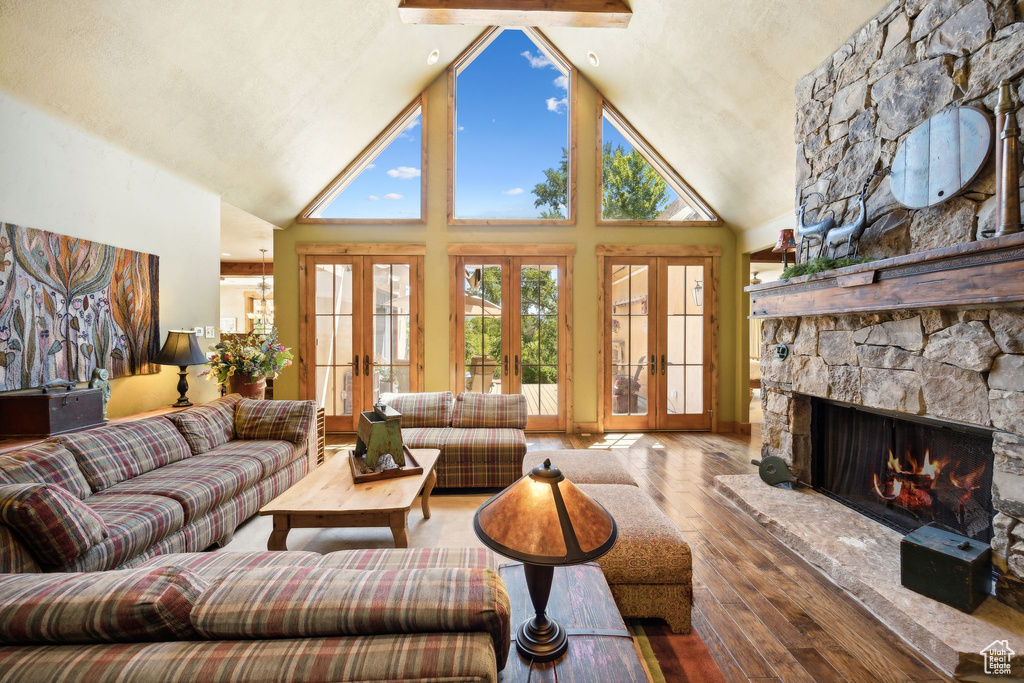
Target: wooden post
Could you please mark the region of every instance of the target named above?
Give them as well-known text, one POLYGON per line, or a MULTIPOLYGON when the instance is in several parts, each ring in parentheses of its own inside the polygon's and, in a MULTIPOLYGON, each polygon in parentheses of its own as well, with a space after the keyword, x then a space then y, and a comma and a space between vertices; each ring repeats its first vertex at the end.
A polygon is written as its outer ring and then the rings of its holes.
POLYGON ((1002 117, 1002 125, 997 124, 997 166, 998 226, 994 236, 999 237, 1020 232, 1022 228, 1021 222, 1019 176, 1020 171, 1018 138, 1020 133, 1016 118, 1016 110, 1008 79, 1001 82, 1000 98, 996 109, 997 121, 1002 117))

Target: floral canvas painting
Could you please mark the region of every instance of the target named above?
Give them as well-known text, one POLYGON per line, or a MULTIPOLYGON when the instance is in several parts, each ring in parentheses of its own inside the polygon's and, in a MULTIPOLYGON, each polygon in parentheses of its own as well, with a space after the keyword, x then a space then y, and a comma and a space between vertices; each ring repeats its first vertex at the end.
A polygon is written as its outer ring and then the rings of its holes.
POLYGON ((160 367, 151 362, 159 350, 158 287, 158 257, 37 229, 0 222, 0 390, 12 390, 39 386, 54 379, 88 381, 94 368, 105 368, 112 378, 158 372, 160 367))

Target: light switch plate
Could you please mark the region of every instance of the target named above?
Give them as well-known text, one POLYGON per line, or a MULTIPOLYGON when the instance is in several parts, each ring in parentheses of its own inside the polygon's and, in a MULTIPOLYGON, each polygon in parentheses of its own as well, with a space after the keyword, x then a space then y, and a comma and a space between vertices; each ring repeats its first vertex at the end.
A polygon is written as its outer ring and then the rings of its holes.
POLYGON ((204 328, 201 326, 196 326, 195 328, 194 326, 194 331, 195 335, 199 338, 202 338, 204 335, 204 328))
POLYGON ((206 326, 205 330, 206 332, 206 337, 209 338, 213 338, 215 335, 215 327, 211 325, 212 326, 206 326))

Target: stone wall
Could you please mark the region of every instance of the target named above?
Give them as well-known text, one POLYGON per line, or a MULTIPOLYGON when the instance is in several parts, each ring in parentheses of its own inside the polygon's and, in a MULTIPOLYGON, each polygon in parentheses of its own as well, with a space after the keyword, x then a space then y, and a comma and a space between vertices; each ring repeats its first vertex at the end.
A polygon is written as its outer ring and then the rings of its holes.
MULTIPOLYGON (((872 172, 889 167, 900 143, 915 126, 953 103, 977 105, 991 113, 995 107, 1000 79, 1012 77, 1017 98, 1024 102, 1024 3, 1017 0, 894 0, 873 20, 796 86, 797 207, 808 197, 809 223, 816 217, 820 200, 809 196, 816 191, 825 196, 824 209, 831 209, 840 222, 852 221, 858 214, 857 195, 872 172)), ((996 217, 994 157, 965 194, 930 210, 910 211, 895 203, 886 178, 876 178, 870 185, 867 202, 869 226, 861 240, 860 254, 880 259, 975 240, 982 231, 994 228, 996 217)), ((1024 127, 1024 109, 1017 117, 1024 127)))
POLYGON ((992 492, 997 514, 994 523, 993 557, 996 566, 1007 575, 1001 580, 1000 597, 1024 606, 1024 566, 1024 309, 949 311, 938 310, 773 319, 765 320, 762 327, 762 454, 782 456, 802 481, 810 482, 811 448, 811 396, 903 413, 935 417, 994 429, 995 465, 992 492), (791 354, 782 361, 775 357, 774 346, 785 343, 791 354))

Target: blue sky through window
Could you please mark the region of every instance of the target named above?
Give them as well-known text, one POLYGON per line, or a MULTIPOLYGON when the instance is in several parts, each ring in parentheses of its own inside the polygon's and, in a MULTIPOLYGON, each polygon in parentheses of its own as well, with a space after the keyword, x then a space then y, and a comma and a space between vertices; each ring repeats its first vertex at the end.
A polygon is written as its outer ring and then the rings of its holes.
POLYGON ((345 188, 318 216, 322 218, 369 219, 420 219, 421 199, 421 118, 418 113, 400 134, 355 178, 345 188))
POLYGON ((455 217, 463 219, 537 219, 543 209, 534 206, 533 186, 545 182, 544 169, 558 167, 569 137, 568 75, 557 68, 527 35, 520 30, 508 29, 500 33, 457 77, 456 112, 455 217))

